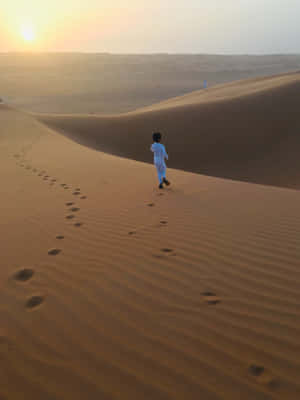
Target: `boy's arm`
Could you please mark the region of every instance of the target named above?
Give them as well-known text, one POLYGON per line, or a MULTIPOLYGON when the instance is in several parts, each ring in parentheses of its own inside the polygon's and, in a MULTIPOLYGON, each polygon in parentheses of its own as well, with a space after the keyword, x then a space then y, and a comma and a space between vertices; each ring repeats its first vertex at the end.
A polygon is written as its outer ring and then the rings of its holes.
POLYGON ((165 146, 164 147, 164 156, 168 161, 168 155, 166 151, 165 146))

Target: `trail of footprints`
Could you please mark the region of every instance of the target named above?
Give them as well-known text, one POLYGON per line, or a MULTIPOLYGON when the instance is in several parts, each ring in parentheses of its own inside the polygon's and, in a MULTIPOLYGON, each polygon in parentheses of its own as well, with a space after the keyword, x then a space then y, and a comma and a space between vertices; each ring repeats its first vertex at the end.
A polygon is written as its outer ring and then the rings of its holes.
MULTIPOLYGON (((14 157, 16 160, 16 164, 21 167, 28 171, 30 171, 40 177, 43 181, 48 182, 51 187, 58 183, 58 179, 50 177, 45 170, 40 170, 31 166, 28 160, 25 159, 25 153, 23 150, 22 154, 15 154, 14 157)), ((34 269, 27 268, 23 268, 16 272, 13 277, 14 280, 20 283, 25 283, 29 281, 34 277, 35 273, 34 269)), ((34 295, 27 299, 25 303, 25 308, 29 310, 35 309, 41 305, 44 301, 45 297, 41 295, 34 295)), ((67 214, 66 219, 68 220, 72 220, 77 216, 73 213, 78 213, 80 210, 73 201, 70 201, 64 204, 67 207, 72 207, 67 210, 73 214, 67 214)), ((63 250, 59 248, 52 248, 48 250, 48 255, 53 257, 59 255, 63 250)), ((81 189, 77 187, 74 190, 72 194, 82 200, 86 199, 88 197, 81 193, 81 189)), ((67 190, 71 189, 71 186, 65 183, 58 184, 62 189, 67 190)), ((73 226, 77 228, 82 226, 84 224, 81 222, 74 222, 73 226)), ((55 239, 61 241, 65 239, 65 235, 57 235, 55 239)))
MULTIPOLYGON (((270 390, 276 389, 280 383, 278 379, 273 375, 271 371, 267 370, 263 365, 254 363, 249 365, 248 366, 249 379, 255 379, 256 383, 258 384, 267 386, 270 390)), ((216 306, 221 303, 221 298, 217 296, 217 294, 211 291, 205 291, 200 293, 200 299, 202 304, 210 306, 216 306)), ((177 256, 174 250, 168 247, 160 248, 160 254, 154 254, 154 258, 163 258, 167 256, 177 256)), ((168 227, 168 219, 162 219, 158 222, 160 227, 168 227)), ((133 236, 139 233, 135 230, 130 232, 129 230, 128 235, 133 236)), ((151 202, 145 205, 154 209, 155 203, 151 202)), ((164 196, 164 193, 159 192, 157 196, 164 196)), ((185 312, 189 312, 186 309, 185 312)))
MULTIPOLYGON (((50 185, 52 186, 58 183, 58 180, 49 176, 45 170, 40 171, 36 168, 33 168, 26 159, 21 159, 21 155, 14 155, 17 160, 17 164, 22 167, 35 173, 45 181, 50 181, 50 185)), ((209 305, 216 305, 220 303, 220 298, 213 292, 208 291, 201 293, 202 302, 209 305)), ((33 276, 35 272, 31 269, 22 269, 15 274, 14 278, 20 282, 28 282, 33 276)), ((66 215, 65 219, 71 221, 76 218, 76 214, 81 210, 76 205, 74 201, 65 202, 65 205, 70 213, 66 215)), ((43 296, 32 296, 26 303, 26 307, 31 309, 41 305, 44 300, 43 296)), ((177 256, 173 249, 165 247, 160 249, 160 254, 155 254, 154 258, 163 258, 167 256, 177 256)), ((58 256, 63 250, 59 248, 52 248, 48 250, 48 256, 58 256)), ((81 194, 81 189, 78 187, 73 190, 72 194, 77 197, 78 196, 81 200, 88 198, 81 194)), ((66 183, 59 183, 60 187, 67 191, 71 187, 66 183)), ((160 227, 168 226, 168 222, 165 218, 160 221, 160 227)), ((83 226, 82 222, 76 222, 72 225, 77 228, 83 226)), ((62 241, 65 237, 62 235, 57 235, 56 240, 62 241)), ((127 233, 131 236, 136 235, 138 231, 131 231, 127 233)), ((146 205, 151 208, 155 207, 155 203, 151 202, 146 205)), ((162 196, 162 192, 157 195, 162 196)))
MULTIPOLYGON (((273 388, 277 386, 277 381, 271 373, 265 370, 264 366, 256 364, 250 364, 248 368, 249 375, 256 380, 257 383, 266 384, 273 388)), ((45 170, 38 170, 37 168, 33 168, 23 156, 19 154, 14 155, 17 161, 17 165, 36 174, 46 182, 48 181, 50 186, 58 185, 58 180, 49 176, 45 170)), ((35 270, 28 268, 24 268, 16 272, 13 277, 17 281, 21 283, 26 283, 35 276, 35 270)), ((215 306, 221 303, 221 299, 213 292, 209 291, 200 293, 202 303, 212 306, 215 306)), ((27 299, 24 306, 29 310, 39 307, 44 302, 45 297, 41 295, 34 295, 27 299)), ((65 205, 71 214, 66 215, 66 219, 71 221, 76 218, 76 215, 80 210, 73 201, 65 202, 65 205)), ((160 249, 160 253, 153 256, 157 258, 163 258, 167 256, 177 256, 173 249, 165 247, 160 249)), ((63 250, 59 248, 53 248, 48 250, 48 255, 53 257, 59 255, 63 250)), ((75 188, 71 194, 83 200, 87 198, 85 195, 82 195, 80 188, 75 188)), ((66 191, 72 188, 66 183, 60 183, 59 186, 66 191)), ((167 219, 162 219, 159 223, 160 227, 167 227, 168 223, 167 219)), ((61 241, 65 239, 65 235, 57 235, 56 240, 61 241)), ((131 236, 137 235, 138 232, 135 230, 127 233, 131 236)), ((75 222, 74 227, 80 227, 84 224, 80 222, 75 222)), ((153 208, 155 207, 155 203, 152 202, 147 204, 147 206, 153 208)), ((158 196, 163 196, 165 193, 158 193, 158 196)))
MULTIPOLYGON (((217 305, 217 304, 221 303, 221 299, 213 292, 209 291, 205 291, 205 292, 200 293, 201 298, 201 302, 202 304, 213 305, 217 305)), ((176 257, 177 255, 175 251, 172 248, 164 247, 160 249, 160 253, 158 254, 154 254, 153 257, 161 259, 171 256, 176 257)), ((167 227, 168 225, 168 220, 166 219, 161 219, 159 222, 159 227, 167 227)), ((128 235, 133 236, 137 235, 139 233, 135 230, 128 232, 128 235)), ((155 207, 155 203, 151 202, 152 203, 147 203, 146 206, 151 207, 155 207)), ((158 193, 158 196, 162 196, 165 194, 161 193, 158 193)))

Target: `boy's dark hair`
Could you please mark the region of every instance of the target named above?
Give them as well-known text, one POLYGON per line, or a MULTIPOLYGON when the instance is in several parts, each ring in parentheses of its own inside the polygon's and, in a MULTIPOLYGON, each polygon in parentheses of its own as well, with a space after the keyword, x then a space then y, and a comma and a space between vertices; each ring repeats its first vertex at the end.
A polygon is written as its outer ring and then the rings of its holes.
POLYGON ((153 133, 153 142, 160 142, 162 136, 160 132, 157 132, 153 133))

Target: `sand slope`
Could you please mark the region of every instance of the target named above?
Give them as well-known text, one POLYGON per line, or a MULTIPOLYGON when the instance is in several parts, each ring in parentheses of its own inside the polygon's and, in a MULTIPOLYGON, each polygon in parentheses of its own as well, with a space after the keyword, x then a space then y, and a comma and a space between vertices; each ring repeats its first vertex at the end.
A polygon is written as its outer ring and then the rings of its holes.
POLYGON ((300 286, 299 211, 300 193, 296 191, 222 180, 175 170, 168 171, 174 186, 160 194, 156 188, 156 178, 153 166, 112 156, 83 147, 44 127, 27 115, 0 106, 1 209, 0 332, 0 398, 13 400, 93 399, 215 399, 241 400, 299 399, 300 341, 300 286), (55 255, 47 254, 52 249, 62 250, 55 255))
POLYGON ((151 163, 149 148, 152 131, 159 129, 164 133, 170 156, 169 166, 176 168, 208 175, 283 187, 300 188, 299 174, 300 170, 299 156, 300 150, 300 120, 299 116, 300 102, 300 73, 269 78, 263 78, 223 85, 204 91, 200 91, 133 112, 116 116, 38 115, 41 121, 58 130, 80 143, 117 155, 151 163))

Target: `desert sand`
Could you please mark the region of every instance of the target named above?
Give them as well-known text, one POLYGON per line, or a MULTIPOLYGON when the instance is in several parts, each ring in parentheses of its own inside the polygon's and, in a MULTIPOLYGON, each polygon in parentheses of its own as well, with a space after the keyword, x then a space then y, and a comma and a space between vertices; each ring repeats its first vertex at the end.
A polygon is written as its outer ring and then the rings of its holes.
MULTIPOLYGON (((297 162, 290 149, 297 151, 297 133, 299 122, 295 115, 300 77, 293 75, 269 82, 245 83, 248 89, 221 88, 208 101, 195 94, 182 106, 179 99, 144 110, 117 117, 43 116, 44 125, 35 116, 0 104, 1 209, 1 269, 0 398, 12 400, 153 399, 208 400, 298 400, 300 395, 300 302, 299 191, 280 187, 295 184, 300 165, 296 162, 293 178, 287 172, 278 182, 275 161, 280 149, 285 157, 297 162), (173 186, 162 191, 157 190, 157 179, 153 166, 146 163, 154 121, 165 130, 171 165, 184 169, 193 145, 199 153, 199 166, 207 149, 201 149, 198 127, 203 108, 216 120, 211 136, 205 139, 207 147, 220 137, 222 145, 237 143, 231 153, 243 159, 251 143, 259 158, 255 168, 250 164, 248 182, 229 180, 173 169, 167 172, 173 186), (271 104, 273 109, 275 140, 273 153, 267 151, 272 141, 269 123, 271 104), (176 118, 186 123, 193 115, 193 121, 186 131, 187 139, 176 126, 176 118), (288 115, 287 130, 280 135, 281 118, 288 115), (261 177, 269 177, 264 182, 278 187, 250 183, 261 177), (214 113, 222 108, 226 109, 220 121, 214 113), (101 147, 124 158, 98 151, 101 147), (242 149, 237 132, 242 135, 245 144, 242 149), (245 129, 235 131, 236 122, 245 129), (248 108, 249 118, 241 124, 248 108), (255 132, 260 122, 265 129, 255 132), (63 129, 73 140, 60 134, 63 129), (229 94, 233 89, 241 95, 229 94), (259 147, 266 140, 264 148, 259 147)), ((242 173, 234 175, 221 149, 218 154, 210 153, 212 166, 221 154, 222 175, 246 180, 242 173)), ((196 164, 193 151, 189 157, 196 164)))

